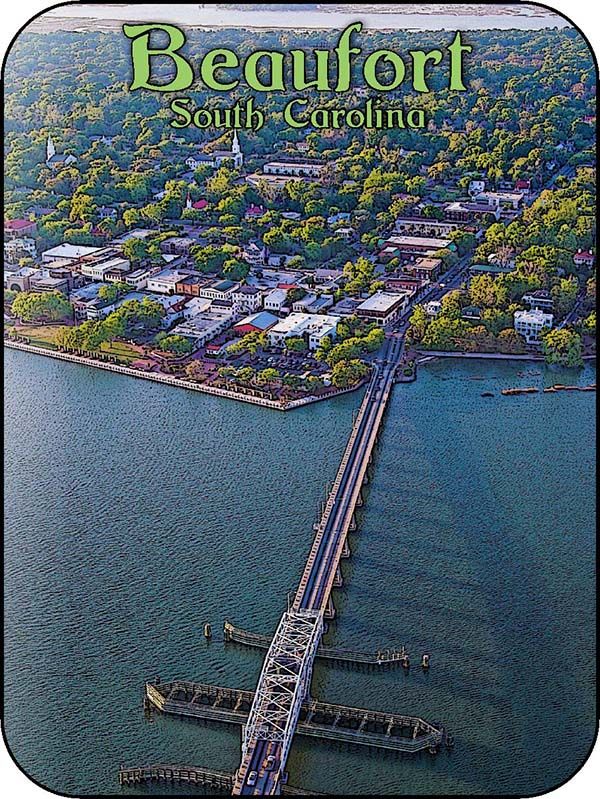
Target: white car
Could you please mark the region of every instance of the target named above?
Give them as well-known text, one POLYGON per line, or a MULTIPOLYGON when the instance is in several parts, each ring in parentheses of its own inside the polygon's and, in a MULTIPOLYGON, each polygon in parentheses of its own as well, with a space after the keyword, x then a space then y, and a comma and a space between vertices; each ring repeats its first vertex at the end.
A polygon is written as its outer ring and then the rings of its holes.
POLYGON ((265 768, 270 769, 274 766, 275 759, 274 755, 268 755, 265 762, 265 768))
POLYGON ((258 776, 256 771, 251 771, 248 776, 247 779, 247 784, 248 786, 252 786, 256 785, 257 777, 258 776))

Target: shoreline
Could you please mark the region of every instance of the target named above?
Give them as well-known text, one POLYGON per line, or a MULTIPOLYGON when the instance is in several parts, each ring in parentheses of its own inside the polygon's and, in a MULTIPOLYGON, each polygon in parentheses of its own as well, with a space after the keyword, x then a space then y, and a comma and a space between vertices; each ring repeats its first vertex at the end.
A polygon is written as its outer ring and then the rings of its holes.
MULTIPOLYGON (((498 360, 509 360, 538 362, 545 362, 544 356, 527 354, 461 352, 457 351, 416 350, 418 357, 417 363, 422 364, 430 361, 436 358, 442 358, 446 357, 453 358, 479 359, 498 360)), ((597 355, 595 354, 581 356, 584 361, 595 360, 597 355)))
POLYGON ((219 397, 248 403, 284 412, 355 391, 363 386, 363 382, 351 388, 339 389, 333 393, 321 396, 312 395, 307 397, 288 401, 284 403, 277 401, 227 390, 168 375, 151 372, 146 372, 126 366, 95 360, 86 356, 81 356, 10 340, 5 338, 3 346, 81 365, 103 370, 195 391, 219 397))

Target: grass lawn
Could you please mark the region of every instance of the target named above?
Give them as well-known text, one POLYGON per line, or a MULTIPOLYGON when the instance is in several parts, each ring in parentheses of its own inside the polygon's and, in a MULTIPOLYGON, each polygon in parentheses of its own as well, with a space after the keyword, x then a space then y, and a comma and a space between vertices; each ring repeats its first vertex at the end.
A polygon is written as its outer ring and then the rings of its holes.
POLYGON ((60 325, 21 325, 17 326, 8 326, 6 331, 15 331, 18 335, 23 336, 29 339, 31 344, 35 346, 39 346, 52 349, 56 349, 55 343, 57 331, 63 326, 60 325))
MULTIPOLYGON (((7 331, 14 331, 19 335, 27 338, 32 345, 42 347, 49 349, 56 349, 56 337, 57 331, 61 329, 62 325, 19 325, 18 327, 12 326, 7 326, 7 331)), ((101 345, 101 352, 114 356, 125 362, 129 363, 141 357, 139 352, 129 343, 121 341, 116 341, 111 343, 106 342, 101 345)))

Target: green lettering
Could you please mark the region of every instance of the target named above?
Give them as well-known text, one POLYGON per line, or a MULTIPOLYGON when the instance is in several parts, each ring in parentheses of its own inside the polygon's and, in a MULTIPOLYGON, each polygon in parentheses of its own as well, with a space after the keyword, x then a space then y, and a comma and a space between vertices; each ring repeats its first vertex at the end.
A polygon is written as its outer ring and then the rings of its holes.
POLYGON ((216 49, 207 53, 201 62, 200 75, 202 80, 207 87, 216 91, 226 91, 231 90, 237 87, 239 83, 238 78, 228 83, 217 80, 215 73, 216 69, 235 68, 239 66, 239 61, 238 57, 233 51, 226 49, 216 49))
POLYGON ((179 28, 166 24, 152 24, 146 25, 123 25, 123 33, 132 40, 131 48, 133 75, 132 82, 129 87, 131 91, 142 88, 165 92, 180 91, 188 88, 193 84, 194 76, 192 68, 186 59, 177 52, 185 43, 185 35, 179 28), (176 68, 176 76, 169 84, 156 84, 150 82, 151 72, 151 60, 152 56, 167 56, 171 58, 176 68), (150 48, 150 33, 155 30, 165 31, 169 36, 169 41, 166 47, 160 49, 150 48))

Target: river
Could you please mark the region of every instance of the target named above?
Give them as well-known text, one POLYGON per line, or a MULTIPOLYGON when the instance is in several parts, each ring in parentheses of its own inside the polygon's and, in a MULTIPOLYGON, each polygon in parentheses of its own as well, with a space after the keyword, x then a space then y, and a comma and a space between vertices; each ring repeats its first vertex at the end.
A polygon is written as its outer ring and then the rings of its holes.
MULTIPOLYGON (((327 480, 334 476, 361 395, 349 395, 284 414, 6 349, 5 726, 11 749, 25 771, 53 790, 74 794, 119 793, 117 767, 172 761, 233 771, 239 758, 239 730, 160 718, 145 721, 142 705, 144 679, 177 677, 253 689, 261 665, 260 653, 221 644, 219 630, 225 617, 255 632, 272 632, 310 546, 311 526, 327 480), (210 644, 201 635, 207 620, 217 633, 210 644)), ((326 642, 366 650, 405 643, 414 661, 410 672, 361 673, 322 664, 316 667, 312 693, 322 700, 406 712, 447 724, 455 735, 455 750, 437 755, 399 756, 297 739, 289 761, 290 783, 333 793, 539 793, 566 778, 584 759, 594 734, 594 394, 577 392, 504 397, 498 391, 507 386, 595 381, 594 366, 579 372, 512 363, 438 361, 421 368, 417 382, 395 387, 359 529, 352 537, 345 586, 336 596, 338 617, 326 642), (422 652, 431 653, 431 670, 423 674, 418 664, 422 652)))

